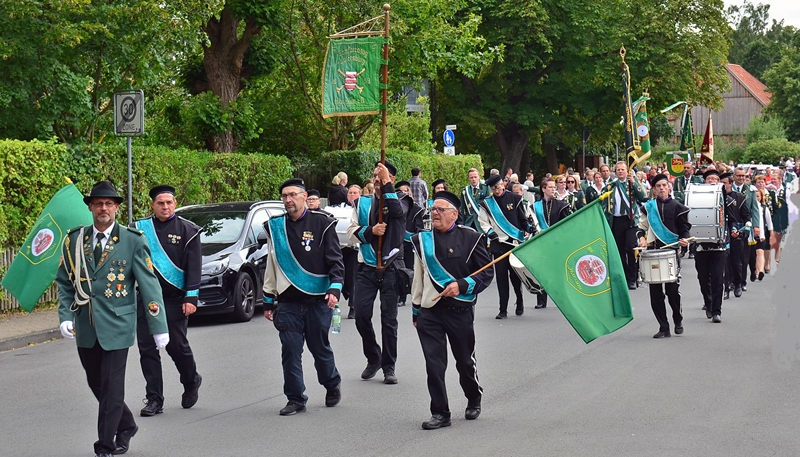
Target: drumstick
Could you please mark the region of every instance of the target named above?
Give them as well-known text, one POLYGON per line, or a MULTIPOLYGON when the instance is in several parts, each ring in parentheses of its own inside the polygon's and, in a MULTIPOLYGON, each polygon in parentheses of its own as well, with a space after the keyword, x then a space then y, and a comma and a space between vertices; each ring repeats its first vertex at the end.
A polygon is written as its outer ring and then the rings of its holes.
MULTIPOLYGON (((674 246, 680 243, 680 239, 679 241, 669 244, 666 245, 659 248, 665 248, 674 246)), ((647 247, 635 247, 634 250, 643 250, 647 249, 647 247)), ((691 237, 686 239, 686 241, 691 241, 695 239, 694 235, 691 237)))

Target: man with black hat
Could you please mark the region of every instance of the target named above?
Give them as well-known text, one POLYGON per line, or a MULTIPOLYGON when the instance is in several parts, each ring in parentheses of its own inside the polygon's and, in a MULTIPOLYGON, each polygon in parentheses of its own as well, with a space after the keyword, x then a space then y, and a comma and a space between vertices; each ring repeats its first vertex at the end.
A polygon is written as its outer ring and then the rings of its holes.
MULTIPOLYGON (((136 221, 135 227, 144 234, 152 253, 153 264, 162 289, 164 300, 164 310, 169 328, 170 342, 166 348, 180 374, 180 381, 184 387, 181 404, 183 408, 191 408, 198 401, 198 393, 202 378, 197 372, 195 360, 187 338, 188 316, 196 311, 201 276, 202 260, 199 226, 175 214, 176 204, 174 187, 167 185, 152 187, 150 194, 153 217, 136 221)), ((137 335, 141 367, 146 383, 145 407, 140 411, 141 416, 153 416, 163 412, 164 399, 162 370, 160 354, 148 334, 147 311, 140 297, 138 304, 137 335)))
MULTIPOLYGON (((486 181, 487 186, 492 190, 492 195, 483 200, 480 205, 479 222, 483 233, 487 235, 490 241, 490 251, 495 259, 500 257, 525 240, 526 232, 530 232, 521 196, 506 190, 502 178, 498 175, 492 175, 486 181)), ((500 319, 507 319, 507 310, 509 298, 509 275, 516 297, 516 315, 521 316, 524 312, 524 305, 520 279, 511 269, 508 256, 495 264, 496 274, 496 281, 499 293, 499 313, 495 318, 500 319)))
POLYGON ((433 230, 421 232, 411 237, 414 248, 414 279, 412 287, 413 321, 418 333, 426 363, 428 389, 431 397, 430 409, 432 414, 430 419, 422 424, 422 429, 436 429, 451 425, 445 378, 448 356, 446 343, 449 339, 467 404, 465 415, 466 420, 475 420, 481 412, 482 389, 478 380, 475 355, 474 308, 478 294, 490 285, 493 275, 492 266, 477 274, 471 275, 490 262, 491 258, 487 249, 485 236, 471 228, 457 225, 459 198, 453 193, 445 191, 434 194, 432 210, 433 230))
POLYGON ((726 208, 731 226, 726 281, 726 287, 724 299, 728 299, 732 289, 736 298, 741 297, 744 280, 743 267, 743 253, 748 231, 752 229, 751 218, 746 196, 733 190, 733 175, 729 171, 720 175, 720 181, 725 185, 726 199, 726 208))
MULTIPOLYGON (((403 245, 404 249, 404 264, 406 268, 413 271, 413 265, 414 259, 411 238, 414 234, 418 233, 424 229, 424 225, 423 218, 425 211, 413 198, 409 181, 399 181, 395 183, 395 187, 398 192, 398 197, 406 208, 406 227, 404 241, 403 245)), ((398 296, 398 307, 405 306, 406 295, 398 296)))
POLYGON ((316 189, 311 189, 307 191, 308 198, 306 200, 306 204, 308 209, 315 210, 319 210, 321 202, 321 197, 320 192, 316 189))
POLYGON ((278 412, 282 416, 289 416, 306 410, 307 397, 303 380, 302 358, 304 340, 315 361, 318 380, 326 389, 325 405, 329 407, 337 406, 341 398, 340 386, 341 378, 336 366, 328 335, 332 317, 332 309, 338 304, 343 282, 344 266, 336 229, 336 220, 325 213, 306 208, 307 193, 302 178, 290 178, 279 187, 286 213, 269 219, 264 225, 268 235, 268 255, 263 287, 264 315, 278 328, 281 342, 284 383, 284 392, 288 399, 287 405, 278 412))
POLYGON ((148 326, 156 345, 160 349, 170 343, 160 284, 153 270, 150 250, 146 238, 137 230, 121 226, 114 220, 122 200, 110 182, 102 181, 94 185, 90 194, 84 200, 93 216, 93 227, 79 226, 68 231, 62 249, 62 260, 57 273, 56 282, 58 286, 60 330, 64 337, 76 340, 79 355, 89 386, 99 403, 98 416, 98 439, 93 446, 97 456, 106 457, 127 452, 132 438, 138 430, 132 414, 124 402, 125 376, 128 348, 133 345, 136 332, 136 283, 143 302, 147 303, 148 326))
POLYGON ((487 185, 480 182, 480 175, 477 169, 472 168, 468 172, 468 177, 469 183, 461 192, 461 205, 459 210, 459 214, 464 220, 463 224, 482 232, 478 219, 480 211, 480 205, 483 200, 491 195, 492 191, 487 185))
MULTIPOLYGON (((652 180, 655 198, 646 202, 642 214, 639 219, 637 235, 640 247, 651 247, 655 249, 660 249, 667 245, 678 242, 680 246, 687 247, 691 225, 688 221, 689 208, 670 196, 671 191, 669 179, 665 174, 657 174, 652 180)), ((654 338, 662 338, 671 336, 665 303, 665 291, 673 313, 673 320, 676 334, 683 334, 681 300, 678 281, 672 283, 660 284, 649 284, 651 306, 660 328, 658 332, 653 335, 654 338)), ((680 278, 680 260, 676 254, 678 275, 680 278)), ((677 251, 677 246, 670 248, 677 251)))
POLYGON ((395 371, 397 352, 397 312, 398 296, 396 286, 396 272, 392 261, 403 259, 403 246, 406 224, 406 208, 400 201, 394 187, 396 169, 389 161, 384 164, 378 162, 373 177, 376 191, 375 195, 363 196, 355 202, 348 234, 353 241, 360 243, 359 259, 360 265, 355 287, 358 292, 354 298, 356 326, 362 338, 363 351, 368 363, 361 375, 362 379, 372 379, 380 368, 384 369, 384 384, 397 384, 398 380, 395 371), (372 322, 375 297, 380 292, 381 325, 382 345, 378 344, 372 322), (380 195, 383 195, 383 208, 380 207, 380 195), (378 257, 379 253, 382 258, 378 270, 378 257))

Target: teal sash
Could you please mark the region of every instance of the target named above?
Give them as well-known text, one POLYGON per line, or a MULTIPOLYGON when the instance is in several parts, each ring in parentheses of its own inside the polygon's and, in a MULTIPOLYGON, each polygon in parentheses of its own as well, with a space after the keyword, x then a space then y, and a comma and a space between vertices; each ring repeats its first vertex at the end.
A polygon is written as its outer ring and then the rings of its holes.
POLYGON ((366 242, 361 242, 361 253, 365 263, 370 266, 377 267, 377 257, 370 243, 367 242, 363 235, 369 224, 369 217, 371 206, 373 199, 371 196, 362 196, 359 201, 358 210, 358 224, 363 227, 359 233, 359 237, 366 242))
MULTIPOLYGON (((444 288, 451 283, 457 280, 444 269, 435 256, 435 249, 432 231, 424 231, 419 233, 421 246, 423 253, 421 257, 432 279, 439 287, 444 288)), ((476 283, 472 278, 468 277, 464 279, 469 283, 469 289, 467 294, 460 294, 453 298, 461 301, 470 302, 475 300, 476 295, 472 292, 476 283)))
POLYGON ((298 262, 290 248, 288 242, 285 226, 287 216, 280 216, 269 219, 270 230, 276 257, 276 263, 281 270, 292 284, 302 292, 311 295, 324 295, 331 286, 329 276, 311 273, 305 270, 298 262))
POLYGON ((485 200, 490 211, 492 217, 499 227, 502 230, 511 237, 521 242, 524 241, 524 233, 512 225, 503 214, 494 197, 490 197, 485 200))
POLYGON ((663 223, 658 212, 657 205, 657 199, 653 199, 646 202, 645 206, 647 210, 647 217, 649 224, 657 238, 666 244, 671 244, 676 242, 679 240, 679 236, 670 231, 663 223))
POLYGON ((185 275, 184 271, 177 267, 171 260, 163 249, 157 236, 151 218, 142 220, 136 221, 136 227, 142 231, 148 242, 151 252, 151 256, 154 266, 167 282, 179 289, 185 290, 185 275))
MULTIPOLYGON (((475 214, 479 214, 479 206, 474 197, 472 191, 472 187, 473 186, 469 185, 464 188, 464 193, 466 197, 466 203, 470 213, 475 214)), ((479 191, 480 193, 480 186, 479 191)))
POLYGON ((544 217, 542 201, 534 201, 534 208, 538 221, 540 230, 544 230, 549 228, 544 217))

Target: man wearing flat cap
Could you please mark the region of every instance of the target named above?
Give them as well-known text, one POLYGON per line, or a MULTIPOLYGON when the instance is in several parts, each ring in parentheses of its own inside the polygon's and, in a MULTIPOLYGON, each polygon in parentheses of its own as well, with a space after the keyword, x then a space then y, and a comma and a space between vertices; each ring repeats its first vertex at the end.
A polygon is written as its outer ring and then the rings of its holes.
POLYGON ((136 283, 143 302, 147 304, 146 318, 151 336, 158 348, 168 345, 169 337, 160 284, 154 272, 150 249, 146 239, 138 230, 121 226, 115 220, 122 199, 109 181, 101 181, 94 185, 90 194, 83 199, 93 216, 93 225, 89 227, 79 226, 68 231, 62 251, 62 260, 57 273, 56 282, 58 286, 60 330, 64 337, 76 340, 79 355, 89 386, 99 403, 98 416, 98 440, 93 444, 96 456, 106 457, 127 452, 132 438, 138 430, 131 411, 124 402, 126 365, 128 350, 134 343, 136 324, 136 283))
POLYGON ((290 416, 306 411, 307 396, 305 390, 302 362, 303 347, 305 343, 313 357, 319 383, 326 389, 325 403, 327 407, 337 406, 341 398, 341 377, 335 365, 334 355, 328 337, 333 308, 338 305, 344 277, 344 265, 336 229, 336 220, 326 213, 306 208, 307 193, 302 178, 292 178, 281 184, 280 193, 286 213, 269 219, 264 225, 268 235, 268 254, 263 286, 264 316, 273 323, 280 335, 284 382, 283 389, 289 403, 278 412, 282 416, 290 416))
MULTIPOLYGON (((492 175, 485 181, 493 193, 480 203, 479 221, 482 232, 488 236, 490 245, 489 249, 495 260, 524 241, 526 234, 533 230, 529 226, 521 196, 506 190, 504 183, 499 175, 492 175)), ((506 319, 508 303, 510 297, 509 288, 509 276, 516 296, 516 305, 515 314, 520 317, 524 312, 524 305, 520 278, 511 269, 508 256, 496 263, 496 281, 499 293, 499 312, 496 319, 506 319)))
POLYGON ((447 344, 449 340, 464 394, 467 400, 465 415, 466 420, 475 420, 481 411, 482 388, 478 381, 475 354, 474 309, 478 294, 488 287, 493 277, 493 267, 476 274, 472 274, 491 262, 491 257, 487 249, 485 236, 471 228, 456 224, 460 199, 453 193, 445 191, 434 194, 432 210, 433 230, 421 232, 413 236, 411 241, 414 247, 414 277, 412 289, 413 321, 418 333, 426 363, 428 391, 431 397, 430 409, 432 417, 421 425, 423 429, 436 429, 451 425, 451 416, 445 382, 445 373, 448 359, 447 344))
MULTIPOLYGON (((187 338, 188 316, 196 311, 198 300, 202 263, 200 228, 195 224, 175 214, 176 204, 175 189, 168 185, 159 185, 150 190, 152 217, 136 221, 135 226, 147 238, 152 254, 152 262, 161 286, 165 302, 164 311, 166 315, 170 337, 166 350, 177 368, 184 391, 181 402, 182 408, 191 408, 198 401, 198 393, 202 378, 197 372, 195 360, 187 338)), ((164 398, 161 360, 159 352, 148 336, 147 311, 143 301, 138 302, 138 324, 137 333, 141 367, 146 383, 145 407, 139 412, 141 416, 153 416, 163 412, 164 398)))
POLYGON ((358 276, 355 285, 356 294, 354 300, 356 326, 362 338, 363 351, 368 362, 360 377, 366 380, 374 377, 380 368, 384 371, 384 384, 397 384, 398 380, 395 371, 397 352, 397 331, 398 295, 396 287, 397 274, 394 265, 385 263, 396 253, 395 261, 404 262, 403 244, 406 227, 406 208, 399 199, 394 186, 396 169, 389 161, 384 164, 378 162, 374 171, 375 194, 361 197, 355 201, 348 234, 352 241, 360 243, 358 276), (380 292, 381 330, 382 344, 378 344, 372 323, 374 300, 380 292), (379 251, 381 256, 381 270, 377 269, 379 251), (383 195, 383 208, 380 204, 379 195, 383 195))
MULTIPOLYGON (((655 198, 648 200, 645 204, 639 219, 637 235, 640 246, 661 249, 666 245, 678 242, 680 247, 687 247, 691 225, 688 221, 688 216, 690 209, 671 196, 671 189, 669 178, 663 174, 657 174, 652 181, 655 198)), ((649 284, 651 307, 659 324, 659 331, 654 334, 653 338, 662 338, 671 336, 665 304, 665 291, 673 313, 673 320, 676 334, 683 334, 681 299, 678 281, 672 283, 660 284, 649 284)), ((680 279, 680 261, 676 251, 677 271, 680 279)), ((677 251, 679 247, 674 247, 670 248, 677 251)))

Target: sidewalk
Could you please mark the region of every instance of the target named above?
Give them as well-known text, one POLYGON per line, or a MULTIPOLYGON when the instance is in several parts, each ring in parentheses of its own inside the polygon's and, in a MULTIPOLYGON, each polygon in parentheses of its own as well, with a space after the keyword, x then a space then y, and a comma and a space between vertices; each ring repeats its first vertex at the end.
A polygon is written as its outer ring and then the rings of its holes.
POLYGON ((59 328, 59 321, 57 309, 41 311, 36 310, 32 313, 25 315, 16 315, 0 317, 0 352, 21 348, 32 344, 36 344, 48 341, 54 339, 58 339, 62 338, 59 328))

